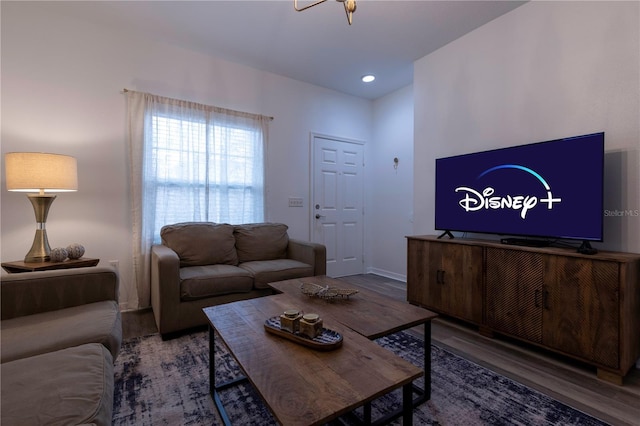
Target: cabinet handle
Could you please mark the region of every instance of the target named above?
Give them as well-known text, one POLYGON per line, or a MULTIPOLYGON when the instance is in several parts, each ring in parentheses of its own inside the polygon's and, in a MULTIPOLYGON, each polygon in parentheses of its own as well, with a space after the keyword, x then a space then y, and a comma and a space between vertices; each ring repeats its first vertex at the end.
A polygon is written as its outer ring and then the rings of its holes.
POLYGON ((441 284, 445 284, 445 272, 447 271, 442 270, 441 273, 441 284))
POLYGON ((436 283, 439 284, 444 284, 444 275, 445 271, 443 270, 437 270, 436 273, 436 283))
POLYGON ((540 308, 540 304, 539 300, 540 296, 540 290, 536 289, 534 292, 534 304, 536 308, 540 308))

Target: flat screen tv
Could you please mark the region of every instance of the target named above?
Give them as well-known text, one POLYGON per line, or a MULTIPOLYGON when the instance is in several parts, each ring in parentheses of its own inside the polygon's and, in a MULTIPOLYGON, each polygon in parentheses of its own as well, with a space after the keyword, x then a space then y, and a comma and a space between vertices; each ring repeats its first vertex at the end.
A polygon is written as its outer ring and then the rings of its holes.
POLYGON ((581 240, 585 242, 603 240, 603 198, 604 132, 436 159, 435 194, 435 229, 445 231, 456 231, 561 240, 581 240))

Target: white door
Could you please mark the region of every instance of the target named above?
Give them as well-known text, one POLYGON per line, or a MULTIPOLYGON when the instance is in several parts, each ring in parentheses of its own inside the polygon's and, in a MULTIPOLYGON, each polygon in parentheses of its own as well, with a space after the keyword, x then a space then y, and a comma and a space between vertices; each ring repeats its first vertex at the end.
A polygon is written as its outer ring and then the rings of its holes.
POLYGON ((364 263, 363 206, 364 193, 363 180, 364 159, 362 143, 347 141, 319 135, 312 135, 312 189, 311 206, 312 240, 325 245, 327 252, 327 275, 333 277, 352 275, 363 273, 364 263))

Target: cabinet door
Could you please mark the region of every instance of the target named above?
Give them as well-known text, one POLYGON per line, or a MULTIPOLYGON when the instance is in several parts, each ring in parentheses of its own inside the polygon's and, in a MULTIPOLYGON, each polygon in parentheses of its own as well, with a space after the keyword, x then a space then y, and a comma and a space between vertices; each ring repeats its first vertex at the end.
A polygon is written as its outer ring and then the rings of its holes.
POLYGON ((429 243, 425 241, 410 239, 408 241, 407 270, 407 300, 412 303, 427 307, 428 305, 427 289, 430 285, 429 281, 428 264, 429 243))
POLYGON ((477 323, 482 322, 482 247, 470 246, 461 244, 416 240, 409 240, 409 264, 407 296, 409 301, 448 315, 477 323))
POLYGON ((578 356, 612 368, 619 368, 619 280, 618 263, 614 262, 568 257, 556 257, 555 264, 556 276, 548 279, 545 287, 546 299, 543 317, 543 344, 569 354, 578 356))
POLYGON ((544 265, 546 256, 542 254, 516 250, 493 248, 486 248, 486 323, 490 328, 538 343, 542 342, 542 314, 544 265))

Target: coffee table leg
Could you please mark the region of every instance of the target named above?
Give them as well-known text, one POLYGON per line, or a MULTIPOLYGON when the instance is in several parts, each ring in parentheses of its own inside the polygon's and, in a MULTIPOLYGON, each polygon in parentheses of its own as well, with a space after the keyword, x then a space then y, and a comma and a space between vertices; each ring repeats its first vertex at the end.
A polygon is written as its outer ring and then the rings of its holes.
POLYGON ((431 396, 431 330, 431 322, 427 321, 424 325, 424 391, 424 396, 425 400, 430 400, 431 396))
POLYGON ((423 362, 424 368, 424 387, 421 388, 414 384, 413 387, 414 391, 418 396, 413 401, 414 407, 415 407, 431 399, 431 378, 432 374, 431 369, 431 322, 424 322, 424 340, 423 344, 424 346, 423 350, 424 356, 423 362))
MULTIPOLYGON (((423 362, 424 366, 424 389, 421 389, 412 382, 403 386, 402 395, 402 408, 380 419, 376 420, 373 424, 385 424, 402 415, 403 419, 403 425, 408 426, 413 425, 413 408, 418 406, 424 402, 430 400, 431 394, 431 321, 424 322, 424 358, 423 362), (414 399, 413 396, 414 392, 419 395, 414 399)), ((367 419, 371 420, 371 409, 370 404, 365 404, 365 423, 367 419)))
POLYGON ((371 402, 367 402, 364 406, 363 419, 363 423, 366 425, 371 425, 372 417, 372 411, 371 402))
POLYGON ((224 408, 221 400, 218 394, 217 389, 215 383, 215 331, 213 327, 209 325, 209 348, 210 358, 209 362, 210 366, 210 371, 209 375, 210 383, 210 394, 213 400, 217 410, 225 426, 231 426, 230 420, 224 408))
POLYGON ((410 383, 403 386, 403 406, 402 410, 403 422, 403 426, 413 426, 413 402, 412 398, 413 392, 413 387, 411 383, 410 383))
POLYGON ((210 383, 210 395, 215 398, 215 332, 213 327, 209 325, 209 353, 210 357, 209 361, 210 367, 209 377, 210 383))

